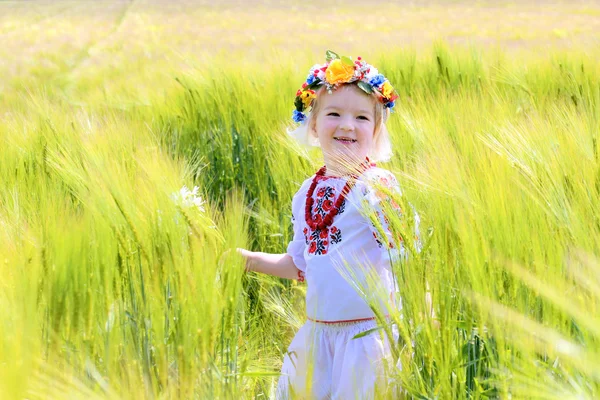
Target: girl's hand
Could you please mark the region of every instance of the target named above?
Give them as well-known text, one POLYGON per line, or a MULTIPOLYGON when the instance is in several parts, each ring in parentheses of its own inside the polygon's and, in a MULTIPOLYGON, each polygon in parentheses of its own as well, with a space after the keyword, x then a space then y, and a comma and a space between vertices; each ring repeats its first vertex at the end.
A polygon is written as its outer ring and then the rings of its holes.
POLYGON ((250 265, 253 254, 253 252, 240 248, 236 248, 236 250, 245 260, 245 271, 247 272, 251 271, 250 265))

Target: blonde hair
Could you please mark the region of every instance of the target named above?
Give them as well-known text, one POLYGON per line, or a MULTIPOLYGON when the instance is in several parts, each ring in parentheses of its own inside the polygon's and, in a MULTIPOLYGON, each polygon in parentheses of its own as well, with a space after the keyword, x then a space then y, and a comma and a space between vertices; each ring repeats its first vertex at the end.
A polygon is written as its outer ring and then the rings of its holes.
MULTIPOLYGON (((375 104, 375 111, 374 115, 375 129, 374 133, 373 146, 368 155, 371 161, 376 162, 382 162, 389 161, 392 155, 391 142, 390 143, 389 133, 385 124, 391 111, 381 103, 374 94, 369 95, 375 104)), ((318 139, 315 135, 311 133, 311 128, 320 109, 320 104, 319 100, 320 94, 326 88, 322 87, 317 92, 317 96, 313 102, 311 111, 307 115, 305 120, 297 128, 287 131, 289 135, 295 138, 300 144, 310 147, 320 147, 318 139)))

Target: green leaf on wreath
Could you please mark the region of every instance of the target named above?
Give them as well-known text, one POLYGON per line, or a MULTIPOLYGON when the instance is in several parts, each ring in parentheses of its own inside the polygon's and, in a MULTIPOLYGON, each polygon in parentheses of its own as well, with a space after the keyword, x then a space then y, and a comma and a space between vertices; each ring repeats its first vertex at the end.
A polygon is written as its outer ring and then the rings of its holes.
POLYGON ((339 59, 340 58, 339 55, 334 52, 330 50, 327 50, 326 53, 326 61, 329 62, 335 59, 339 59))
POLYGON ((322 82, 319 78, 315 78, 313 82, 306 87, 306 89, 314 90, 314 89, 322 84, 322 82))
POLYGON ((360 88, 366 93, 368 94, 372 94, 373 92, 373 88, 367 83, 363 81, 358 81, 357 85, 360 88))
POLYGON ((349 66, 354 66, 354 63, 351 58, 346 56, 342 56, 341 59, 342 63, 349 66))
POLYGON ((304 107, 302 100, 300 96, 299 96, 297 97, 296 98, 294 104, 296 108, 297 111, 302 112, 303 110, 303 105, 304 107))

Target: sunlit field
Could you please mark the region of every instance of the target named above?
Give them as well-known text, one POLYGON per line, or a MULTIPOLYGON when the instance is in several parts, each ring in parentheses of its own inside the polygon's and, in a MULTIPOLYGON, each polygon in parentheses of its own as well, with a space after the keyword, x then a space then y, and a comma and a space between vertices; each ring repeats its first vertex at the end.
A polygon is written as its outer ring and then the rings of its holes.
MULTIPOLYGON (((292 6, 285 2, 153 1, 0 1, 0 399, 273 399, 281 362, 293 334, 303 324, 305 284, 249 273, 234 248, 281 253, 291 238, 291 199, 301 183, 323 164, 318 150, 301 149, 289 136, 294 95, 312 64, 324 62, 325 50, 362 57, 385 74, 401 94, 389 124, 395 157, 381 166, 395 172, 403 190, 402 204, 411 203, 421 215, 423 250, 394 265, 404 307, 389 314, 399 339, 385 319, 375 334, 393 337, 393 355, 403 368, 390 368, 379 398, 436 399, 591 399, 600 397, 600 173, 600 5, 592 2, 421 2, 410 5, 350 1, 322 5, 312 0, 292 6), (433 317, 425 301, 426 281, 432 294, 433 317)), ((391 219, 396 236, 407 237, 414 220, 391 219)))

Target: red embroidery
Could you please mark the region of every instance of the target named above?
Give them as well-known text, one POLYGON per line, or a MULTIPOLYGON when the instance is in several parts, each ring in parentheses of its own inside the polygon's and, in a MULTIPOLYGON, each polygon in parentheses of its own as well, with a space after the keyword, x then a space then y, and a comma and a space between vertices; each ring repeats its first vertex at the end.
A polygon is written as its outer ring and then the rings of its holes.
MULTIPOLYGON (((342 232, 338 227, 334 226, 313 229, 305 227, 303 230, 309 254, 324 255, 328 253, 330 243, 337 244, 342 241, 342 232)), ((313 201, 312 213, 316 222, 321 224, 330 209, 335 207, 334 202, 336 198, 335 188, 330 186, 325 186, 316 191, 317 196, 313 201)), ((345 210, 345 198, 341 203, 338 209, 337 215, 342 214, 345 210)))
POLYGON ((341 232, 336 226, 332 227, 330 231, 331 235, 330 234, 331 243, 336 244, 342 241, 341 232))
POLYGON ((298 282, 303 283, 305 282, 305 273, 303 271, 299 270, 298 271, 298 279, 297 277, 298 282))
POLYGON ((323 255, 327 254, 328 250, 328 241, 323 239, 326 239, 328 234, 328 229, 324 229, 323 231, 319 230, 311 231, 309 236, 310 240, 309 249, 309 254, 323 255))
POLYGON ((321 224, 323 221, 323 216, 321 214, 317 214, 316 216, 315 214, 314 220, 317 224, 321 224))
POLYGON ((383 244, 381 240, 379 240, 378 234, 374 231, 373 230, 372 234, 378 245, 378 247, 380 247, 381 248, 383 244))
POLYGON ((391 187, 389 179, 387 177, 381 176, 379 180, 380 184, 387 188, 389 188, 391 187))
MULTIPOLYGON (((323 212, 313 216, 313 209, 314 201, 313 194, 319 179, 325 176, 327 166, 323 166, 315 175, 306 196, 305 211, 305 220, 307 225, 313 230, 323 230, 331 225, 336 215, 339 214, 346 197, 355 184, 358 177, 357 175, 351 175, 345 184, 340 195, 335 201, 327 202, 324 207, 323 202, 330 199, 323 200, 319 206, 323 212)), ((366 158, 365 162, 361 163, 357 171, 362 173, 367 169, 374 165, 366 158)), ((320 190, 316 193, 318 198, 322 198, 327 197, 327 187, 324 191, 320 190)))
POLYGON ((337 244, 342 241, 342 231, 334 226, 329 229, 317 230, 313 231, 309 231, 310 233, 305 233, 305 240, 309 247, 308 250, 309 254, 324 255, 328 253, 330 243, 337 244))

